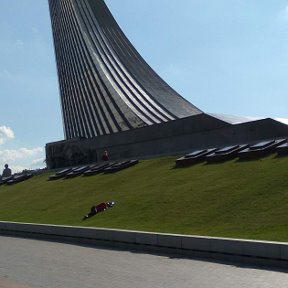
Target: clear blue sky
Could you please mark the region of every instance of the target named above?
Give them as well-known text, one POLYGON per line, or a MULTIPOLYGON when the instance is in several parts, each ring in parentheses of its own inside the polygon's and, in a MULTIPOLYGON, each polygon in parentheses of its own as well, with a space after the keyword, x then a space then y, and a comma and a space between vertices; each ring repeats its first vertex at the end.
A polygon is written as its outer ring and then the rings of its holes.
MULTIPOLYGON (((234 114, 234 115, 288 118, 288 0, 265 1, 261 0, 148 0, 105 0, 124 32, 147 62, 176 90, 184 97, 204 111, 210 113, 234 114)), ((0 114, 0 170, 7 161, 14 171, 26 168, 44 168, 45 144, 63 139, 63 134, 56 68, 47 0, 0 0, 0 93, 1 97, 0 114)))

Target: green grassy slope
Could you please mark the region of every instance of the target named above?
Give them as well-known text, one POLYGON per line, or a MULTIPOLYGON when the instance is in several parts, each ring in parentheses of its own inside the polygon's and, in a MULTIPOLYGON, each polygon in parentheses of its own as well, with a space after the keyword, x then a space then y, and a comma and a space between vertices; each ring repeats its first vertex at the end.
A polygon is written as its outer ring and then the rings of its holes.
POLYGON ((288 241, 288 158, 277 158, 273 155, 260 160, 240 162, 234 160, 219 164, 199 164, 185 168, 174 168, 175 157, 168 157, 142 161, 137 165, 114 174, 103 174, 87 177, 80 177, 67 180, 47 181, 52 172, 36 176, 25 182, 9 186, 0 186, 0 220, 9 221, 101 227, 200 235, 283 241, 288 241), (116 206, 85 221, 81 221, 83 215, 87 213, 92 205, 104 201, 116 201, 116 206))

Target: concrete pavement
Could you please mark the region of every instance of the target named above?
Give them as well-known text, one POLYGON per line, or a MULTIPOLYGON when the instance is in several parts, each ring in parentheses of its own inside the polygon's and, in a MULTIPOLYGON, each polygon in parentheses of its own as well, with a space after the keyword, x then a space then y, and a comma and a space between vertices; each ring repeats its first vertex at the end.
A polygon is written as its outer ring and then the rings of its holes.
POLYGON ((269 270, 262 270, 247 266, 241 266, 181 258, 115 250, 101 249, 75 245, 19 238, 5 237, 0 237, 0 288, 62 288, 77 288, 81 287, 85 288, 100 287, 151 288, 169 287, 198 288, 214 287, 221 288, 259 288, 288 287, 288 273, 269 270))
POLYGON ((20 284, 10 280, 8 280, 4 278, 0 278, 0 288, 31 288, 31 286, 28 286, 20 284))

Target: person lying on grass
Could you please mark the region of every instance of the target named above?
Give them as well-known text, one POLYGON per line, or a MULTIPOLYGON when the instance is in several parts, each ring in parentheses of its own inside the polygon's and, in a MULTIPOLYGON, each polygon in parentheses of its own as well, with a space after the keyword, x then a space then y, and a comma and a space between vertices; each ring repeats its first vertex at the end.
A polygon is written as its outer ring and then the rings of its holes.
POLYGON ((90 213, 86 214, 83 218, 82 220, 85 220, 95 215, 100 212, 102 212, 109 208, 112 208, 114 206, 115 202, 102 202, 102 203, 95 205, 92 206, 90 210, 90 213))

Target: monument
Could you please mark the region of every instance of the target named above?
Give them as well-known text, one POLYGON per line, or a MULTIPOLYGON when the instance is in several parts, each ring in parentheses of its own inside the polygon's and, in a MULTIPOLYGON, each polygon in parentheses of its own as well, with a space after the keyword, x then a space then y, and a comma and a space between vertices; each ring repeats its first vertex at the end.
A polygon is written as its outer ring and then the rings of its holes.
POLYGON ((259 119, 255 121, 245 118, 206 114, 198 108, 186 100, 168 85, 144 60, 129 41, 120 28, 103 0, 48 0, 49 4, 57 65, 65 140, 46 144, 46 156, 48 169, 73 165, 84 164, 99 161, 103 150, 108 150, 112 159, 117 159, 181 153, 191 149, 214 145, 225 145, 242 141, 251 141, 273 137, 281 137, 288 134, 288 126, 272 119, 259 119))

